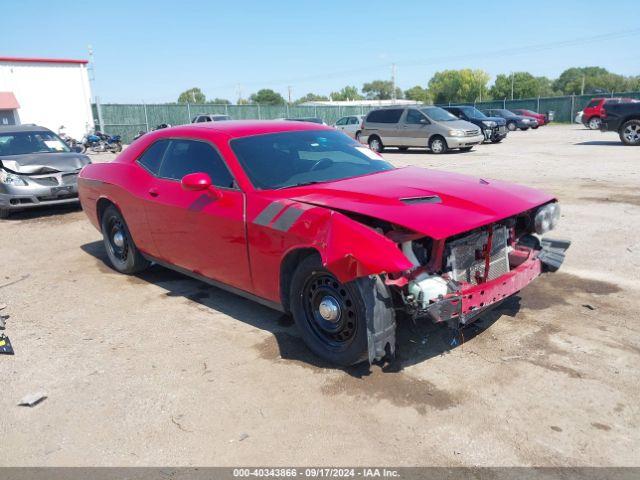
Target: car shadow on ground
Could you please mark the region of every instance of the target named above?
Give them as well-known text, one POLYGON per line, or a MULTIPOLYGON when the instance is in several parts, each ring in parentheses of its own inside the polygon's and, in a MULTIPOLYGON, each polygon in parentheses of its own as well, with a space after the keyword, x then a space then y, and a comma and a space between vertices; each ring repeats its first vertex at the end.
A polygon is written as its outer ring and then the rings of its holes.
POLYGON ((573 145, 588 146, 617 146, 624 147, 623 143, 619 140, 615 141, 610 141, 602 140, 600 141, 588 141, 576 143, 573 145))
POLYGON ((78 212, 82 210, 79 203, 73 204, 65 204, 53 205, 44 207, 30 208, 13 212, 9 216, 2 220, 9 221, 20 221, 37 219, 73 213, 78 212))
MULTIPOLYGON (((430 150, 418 147, 413 148, 409 148, 405 150, 401 150, 397 148, 391 147, 387 147, 382 153, 405 154, 412 154, 423 153, 427 155, 438 155, 431 152, 430 150)), ((467 153, 458 149, 448 149, 445 153, 439 155, 453 155, 467 153)))
MULTIPOLYGON (((137 283, 152 283, 164 289, 166 297, 182 297, 260 329, 265 330, 273 334, 280 358, 304 363, 308 366, 324 369, 336 369, 358 378, 368 376, 372 372, 367 362, 349 368, 340 368, 321 359, 308 349, 299 335, 291 317, 247 299, 158 265, 154 265, 147 270, 134 276, 126 277, 131 281, 137 283)), ((395 359, 378 363, 382 371, 387 373, 400 372, 403 368, 423 362, 438 356, 444 355, 479 336, 485 334, 488 328, 504 315, 515 316, 520 307, 519 297, 515 296, 506 300, 497 307, 483 315, 471 324, 461 329, 452 329, 443 324, 435 324, 428 320, 414 321, 407 319, 398 319, 396 336, 397 346, 395 359)), ((103 271, 121 275, 111 268, 102 241, 96 241, 81 246, 82 250, 100 261, 103 271)))

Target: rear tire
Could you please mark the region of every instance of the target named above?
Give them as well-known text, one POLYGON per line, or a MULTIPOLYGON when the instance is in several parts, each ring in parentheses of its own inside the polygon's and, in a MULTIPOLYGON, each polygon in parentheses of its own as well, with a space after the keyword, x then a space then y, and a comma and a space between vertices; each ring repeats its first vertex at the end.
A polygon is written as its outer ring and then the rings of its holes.
POLYGON ((361 134, 361 133, 362 132, 358 131, 356 132, 354 137, 356 141, 361 142, 360 138, 361 134))
POLYGON ((291 312, 302 338, 311 351, 328 362, 342 366, 350 366, 369 359, 368 332, 368 325, 379 324, 382 318, 384 325, 395 325, 394 311, 390 302, 390 292, 377 276, 375 281, 368 276, 342 285, 333 274, 323 267, 318 255, 312 255, 301 261, 293 275, 290 288, 291 312))
POLYGON ((144 270, 150 266, 150 262, 144 258, 136 247, 125 221, 121 213, 114 205, 109 205, 103 214, 101 220, 101 228, 103 235, 103 239, 107 255, 113 268, 119 272, 125 274, 132 274, 140 272, 144 270))
POLYGON ((534 129, 538 129, 539 127, 539 125, 535 125, 537 126, 533 126, 530 128, 534 129))
POLYGON ((373 151, 379 153, 383 152, 384 148, 384 144, 383 146, 381 139, 377 136, 375 135, 369 137, 368 142, 369 148, 373 151))
POLYGON ((524 127, 520 128, 521 131, 525 131, 529 129, 529 127, 524 127))
POLYGON ((588 128, 594 130, 599 130, 602 122, 600 118, 598 117, 593 117, 591 118, 590 118, 587 124, 588 128))
POLYGON ((429 148, 433 154, 442 154, 447 152, 448 147, 445 139, 438 135, 431 138, 429 142, 429 148))
POLYGON ((621 140, 624 145, 631 146, 640 146, 640 120, 630 120, 625 122, 620 129, 619 134, 621 140))
POLYGON ((507 129, 510 131, 515 131, 517 128, 517 126, 515 122, 508 122, 507 125, 507 129))

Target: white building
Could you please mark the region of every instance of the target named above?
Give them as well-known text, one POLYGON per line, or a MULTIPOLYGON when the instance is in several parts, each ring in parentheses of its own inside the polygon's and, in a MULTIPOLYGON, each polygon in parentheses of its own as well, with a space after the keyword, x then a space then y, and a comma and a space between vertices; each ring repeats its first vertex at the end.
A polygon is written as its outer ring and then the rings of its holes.
POLYGON ((57 132, 62 125, 65 133, 79 140, 86 132, 94 127, 94 122, 91 107, 91 93, 86 60, 0 57, 0 124, 24 124, 33 123, 57 132))

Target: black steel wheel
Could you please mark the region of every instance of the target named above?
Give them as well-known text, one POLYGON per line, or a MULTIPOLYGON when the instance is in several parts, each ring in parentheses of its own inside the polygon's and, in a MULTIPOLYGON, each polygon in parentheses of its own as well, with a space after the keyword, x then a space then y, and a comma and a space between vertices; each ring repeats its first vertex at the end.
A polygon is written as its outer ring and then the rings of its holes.
POLYGON ((140 253, 137 249, 134 243, 124 219, 121 214, 115 206, 111 205, 105 211, 102 216, 101 223, 103 238, 108 257, 113 267, 121 273, 130 274, 139 272, 147 268, 151 264, 140 253))
POLYGON ((301 261, 293 274, 289 288, 290 294, 289 308, 303 340, 315 354, 333 364, 344 366, 350 366, 369 359, 371 350, 372 359, 383 358, 388 342, 392 351, 395 347, 395 314, 388 289, 378 277, 365 277, 342 284, 330 271, 323 267, 319 255, 311 255, 301 261), (368 328, 378 328, 389 337, 373 334, 377 341, 369 346, 368 328))
POLYGON ((323 271, 317 271, 308 277, 303 288, 303 305, 306 319, 312 332, 320 342, 326 344, 329 348, 344 349, 355 337, 358 326, 356 303, 348 289, 343 285, 330 273, 323 271))

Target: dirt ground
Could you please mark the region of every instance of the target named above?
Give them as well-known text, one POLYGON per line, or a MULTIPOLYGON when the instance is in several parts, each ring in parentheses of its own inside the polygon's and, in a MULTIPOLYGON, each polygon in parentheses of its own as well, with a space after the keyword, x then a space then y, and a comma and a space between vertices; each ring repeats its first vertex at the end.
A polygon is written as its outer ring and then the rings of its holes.
POLYGON ((552 236, 574 241, 561 272, 544 276, 456 337, 444 326, 400 324, 400 361, 396 366, 341 370, 325 365, 306 349, 289 319, 262 306, 159 267, 132 278, 115 273, 106 264, 100 236, 77 207, 23 212, 0 222, 0 298, 15 356, 0 356, 0 466, 268 465, 527 466, 640 465, 640 368, 640 148, 622 147, 616 135, 590 131, 578 126, 553 126, 511 134, 502 144, 481 146, 470 152, 438 156, 419 151, 385 153, 385 157, 398 166, 411 164, 513 181, 544 189, 558 196, 563 209, 560 227, 552 236), (16 406, 24 394, 45 391, 48 398, 32 408, 16 406))

